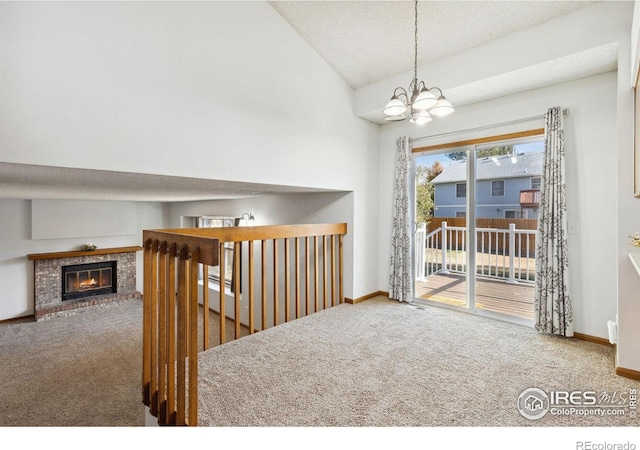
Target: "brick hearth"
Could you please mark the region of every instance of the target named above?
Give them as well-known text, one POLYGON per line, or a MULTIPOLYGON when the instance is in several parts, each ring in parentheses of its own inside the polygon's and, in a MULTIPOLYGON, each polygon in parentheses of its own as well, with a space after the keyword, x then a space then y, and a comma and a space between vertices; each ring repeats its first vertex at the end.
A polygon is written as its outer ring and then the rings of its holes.
POLYGON ((68 315, 76 312, 81 308, 100 307, 131 299, 141 298, 141 293, 136 290, 136 252, 142 250, 142 247, 122 247, 120 248, 100 249, 92 251, 81 251, 35 254, 28 255, 29 259, 34 261, 34 307, 35 317, 38 321, 61 315, 68 315), (74 300, 62 301, 62 267, 73 265, 109 261, 117 261, 117 293, 96 296, 74 300))

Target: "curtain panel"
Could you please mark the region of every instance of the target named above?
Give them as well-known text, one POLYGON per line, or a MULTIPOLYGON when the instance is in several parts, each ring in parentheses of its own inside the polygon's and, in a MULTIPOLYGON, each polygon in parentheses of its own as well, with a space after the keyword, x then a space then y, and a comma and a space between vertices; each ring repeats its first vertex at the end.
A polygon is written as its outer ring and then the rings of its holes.
POLYGON ((567 223, 565 185, 565 159, 563 113, 560 107, 550 108, 545 117, 545 151, 538 228, 538 244, 536 250, 536 284, 534 306, 535 329, 542 332, 568 337, 573 336, 573 316, 568 284, 567 223))
POLYGON ((411 145, 408 137, 401 137, 396 140, 396 154, 392 222, 391 251, 389 286, 389 298, 404 302, 413 302, 412 252, 412 220, 410 191, 412 184, 410 179, 412 171, 412 156, 411 145))

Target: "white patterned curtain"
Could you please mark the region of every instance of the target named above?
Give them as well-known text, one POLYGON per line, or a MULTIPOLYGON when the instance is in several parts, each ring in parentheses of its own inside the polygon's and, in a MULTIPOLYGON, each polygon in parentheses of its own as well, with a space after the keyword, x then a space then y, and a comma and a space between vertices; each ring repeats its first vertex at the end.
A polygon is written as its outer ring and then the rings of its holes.
POLYGON ((411 145, 408 137, 401 137, 396 140, 396 154, 392 227, 391 253, 389 285, 389 298, 404 302, 413 302, 412 254, 412 228, 410 187, 413 185, 410 181, 412 157, 411 145))
POLYGON ((564 135, 562 111, 559 106, 548 110, 545 119, 545 152, 538 229, 538 242, 536 253, 535 328, 539 331, 567 337, 573 336, 573 317, 568 285, 567 228, 565 185, 565 166, 564 135))

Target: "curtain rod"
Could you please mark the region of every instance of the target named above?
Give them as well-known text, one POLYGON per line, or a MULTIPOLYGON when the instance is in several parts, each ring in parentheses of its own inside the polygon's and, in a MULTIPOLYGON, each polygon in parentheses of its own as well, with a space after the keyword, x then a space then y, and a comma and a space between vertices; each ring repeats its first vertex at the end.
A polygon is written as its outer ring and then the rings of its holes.
MULTIPOLYGON (((542 114, 544 115, 539 115, 500 123, 496 124, 488 125, 462 130, 421 137, 414 138, 410 138, 410 141, 413 142, 424 140, 431 139, 438 137, 448 136, 482 130, 494 128, 502 126, 514 124, 539 119, 545 118, 546 114, 542 114)), ((569 109, 565 107, 562 111, 564 116, 569 116, 569 109)))

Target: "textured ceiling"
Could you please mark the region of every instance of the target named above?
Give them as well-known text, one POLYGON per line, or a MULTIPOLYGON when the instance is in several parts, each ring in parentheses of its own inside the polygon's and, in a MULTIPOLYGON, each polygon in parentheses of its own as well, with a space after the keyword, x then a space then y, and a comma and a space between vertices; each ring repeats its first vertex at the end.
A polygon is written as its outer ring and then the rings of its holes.
MULTIPOLYGON (((395 75, 412 70, 414 58, 414 2, 405 0, 388 1, 271 1, 271 5, 333 68, 352 88, 356 89, 395 75)), ((418 1, 418 65, 430 63, 497 39, 519 30, 535 26, 551 19, 597 3, 593 1, 418 1)))

